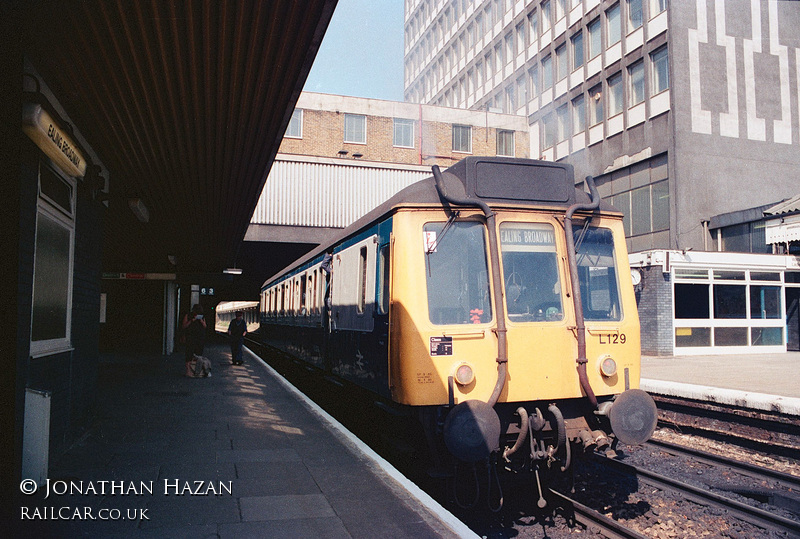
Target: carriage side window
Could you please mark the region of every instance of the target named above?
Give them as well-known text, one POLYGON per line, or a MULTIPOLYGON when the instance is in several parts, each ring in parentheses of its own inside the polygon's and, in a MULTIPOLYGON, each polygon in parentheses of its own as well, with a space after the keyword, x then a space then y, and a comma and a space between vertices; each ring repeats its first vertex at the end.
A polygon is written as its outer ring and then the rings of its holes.
POLYGON ((390 291, 389 287, 390 253, 389 244, 381 246, 379 253, 379 285, 378 290, 379 296, 377 305, 380 314, 387 314, 389 310, 389 299, 390 291))
POLYGON ((480 222, 451 220, 447 222, 428 223, 424 225, 423 245, 426 267, 428 309, 431 322, 438 325, 482 323, 491 321, 492 317, 485 232, 484 226, 480 222))
POLYGON ((573 230, 576 250, 578 273, 584 316, 586 321, 620 321, 622 316, 614 249, 613 235, 610 229, 587 226, 575 226, 573 230))
POLYGON ((542 321, 559 321, 563 319, 563 309, 554 228, 548 224, 507 222, 500 225, 500 236, 506 300, 509 320, 519 322, 542 321))

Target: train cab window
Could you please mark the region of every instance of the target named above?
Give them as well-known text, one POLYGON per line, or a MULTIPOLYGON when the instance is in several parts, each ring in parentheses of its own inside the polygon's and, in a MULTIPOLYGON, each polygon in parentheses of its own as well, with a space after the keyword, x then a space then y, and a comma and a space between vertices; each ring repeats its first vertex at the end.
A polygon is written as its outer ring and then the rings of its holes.
POLYGON ((559 321, 563 319, 563 312, 554 227, 548 224, 507 222, 500 225, 500 238, 507 308, 509 320, 520 322, 543 321, 559 321))
POLYGON ((424 225, 424 248, 426 268, 428 309, 431 322, 438 325, 484 323, 491 321, 493 315, 490 294, 485 229, 481 223, 470 221, 459 221, 451 220, 447 222, 428 223, 424 225))
POLYGON ((575 226, 573 230, 576 249, 578 272, 584 316, 586 321, 621 321, 621 304, 620 300, 616 265, 614 253, 614 242, 613 235, 610 229, 587 226, 575 226))

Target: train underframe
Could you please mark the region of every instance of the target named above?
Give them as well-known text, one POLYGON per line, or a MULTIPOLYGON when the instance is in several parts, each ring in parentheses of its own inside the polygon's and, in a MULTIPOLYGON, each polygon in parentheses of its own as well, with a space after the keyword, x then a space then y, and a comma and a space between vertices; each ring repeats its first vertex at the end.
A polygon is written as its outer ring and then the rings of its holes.
MULTIPOLYGON (((634 440, 640 430, 647 432, 655 420, 654 410, 649 409, 648 400, 640 390, 628 390, 621 395, 598 398, 598 408, 594 410, 585 398, 517 403, 499 403, 492 407, 482 401, 465 401, 456 406, 422 406, 417 413, 424 430, 434 465, 429 473, 443 477, 453 477, 464 464, 480 467, 484 465, 493 473, 529 474, 538 494, 538 507, 546 507, 545 492, 546 477, 571 471, 573 461, 585 454, 599 451, 613 457, 620 438, 614 434, 614 428, 625 431, 623 438, 634 440), (622 404, 617 410, 617 415, 625 413, 625 419, 611 418, 616 399, 623 395, 622 404)), ((491 490, 491 481, 484 483, 491 490)), ((454 499, 458 500, 458 494, 454 492, 454 499)), ((501 502, 494 509, 499 510, 501 502)))

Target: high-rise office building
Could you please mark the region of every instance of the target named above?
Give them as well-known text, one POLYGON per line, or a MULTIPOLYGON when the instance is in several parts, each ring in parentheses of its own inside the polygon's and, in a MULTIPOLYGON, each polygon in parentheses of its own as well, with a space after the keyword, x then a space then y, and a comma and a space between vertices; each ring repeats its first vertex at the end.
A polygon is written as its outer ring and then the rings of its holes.
POLYGON ((577 178, 594 175, 601 195, 625 213, 630 251, 657 248, 773 252, 765 240, 761 210, 800 192, 800 93, 800 2, 765 0, 521 0, 406 0, 405 33, 405 97, 407 101, 527 115, 530 128, 530 156, 573 163, 577 178))

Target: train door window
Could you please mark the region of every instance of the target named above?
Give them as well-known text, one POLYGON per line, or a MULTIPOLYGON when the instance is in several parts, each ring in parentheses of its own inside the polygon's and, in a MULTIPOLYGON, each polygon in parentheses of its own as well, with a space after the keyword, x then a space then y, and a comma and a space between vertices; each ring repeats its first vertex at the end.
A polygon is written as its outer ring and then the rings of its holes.
POLYGON ((300 299, 300 315, 305 316, 306 312, 306 297, 307 277, 304 273, 300 279, 300 285, 299 289, 300 299))
POLYGON ((617 274, 614 252, 614 242, 613 235, 610 229, 594 227, 586 225, 574 227, 574 238, 576 249, 579 281, 583 306, 584 319, 588 321, 619 321, 622 317, 617 274))
POLYGON ((378 302, 378 310, 380 314, 387 314, 389 310, 389 296, 390 291, 389 287, 390 279, 389 273, 390 265, 390 246, 387 244, 381 246, 379 253, 379 282, 378 291, 379 295, 378 302))
POLYGON ((308 312, 313 314, 316 310, 315 281, 316 282, 317 271, 316 269, 309 273, 309 277, 307 285, 308 307, 308 312))
POLYGON ((491 321, 492 317, 485 232, 485 228, 480 222, 451 220, 447 222, 432 222, 424 225, 423 245, 425 256, 429 318, 431 322, 438 325, 483 323, 491 321))
POLYGON ((366 288, 367 266, 367 247, 363 245, 360 249, 359 262, 359 287, 358 308, 357 310, 359 314, 363 314, 366 301, 366 288))
POLYGON ((39 178, 39 196, 36 219, 31 330, 31 354, 35 356, 66 349, 71 346, 72 276, 74 245, 74 187, 72 181, 62 177, 44 163, 40 163, 39 178))
POLYGON ((563 312, 554 227, 548 224, 507 222, 500 225, 500 236, 506 301, 509 319, 517 322, 542 321, 559 321, 563 319, 563 312))

